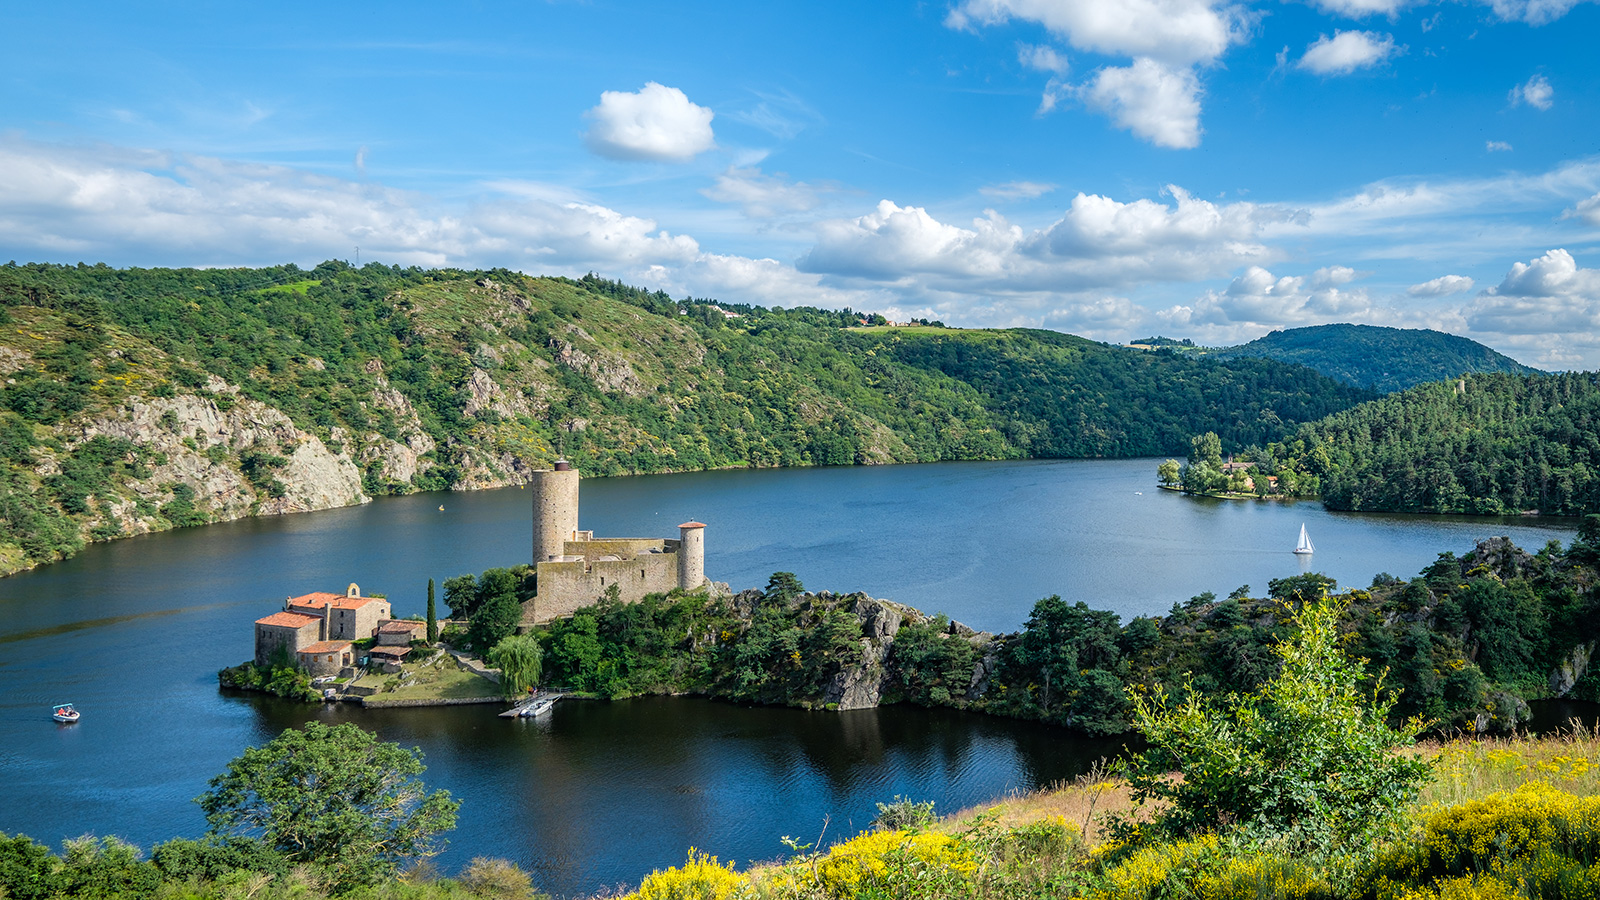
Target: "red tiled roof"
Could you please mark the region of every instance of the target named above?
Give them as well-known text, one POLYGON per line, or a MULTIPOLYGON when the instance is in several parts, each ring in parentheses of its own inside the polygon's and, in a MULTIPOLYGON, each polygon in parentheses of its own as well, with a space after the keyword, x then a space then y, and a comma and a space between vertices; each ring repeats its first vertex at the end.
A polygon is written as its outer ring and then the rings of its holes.
POLYGON ((697 521, 691 521, 689 522, 680 524, 679 528, 702 528, 707 527, 705 524, 697 521))
POLYGON ((298 652, 302 654, 333 653, 342 652, 351 649, 352 643, 348 641, 320 641, 301 648, 298 652))
POLYGON ((281 611, 256 620, 256 624, 298 628, 322 621, 318 617, 290 611, 281 611))
POLYGON ((365 597, 349 597, 345 595, 327 592, 314 592, 300 597, 290 598, 288 602, 290 606, 320 609, 330 604, 335 608, 344 609, 360 609, 369 603, 378 602, 387 602, 383 598, 365 597))
POLYGON ((369 655, 376 656, 392 657, 397 659, 405 656, 410 653, 411 647, 397 647, 375 646, 368 651, 369 655))
POLYGON ((397 620, 383 623, 378 629, 379 633, 393 634, 404 633, 412 633, 426 627, 424 622, 405 620, 397 620))

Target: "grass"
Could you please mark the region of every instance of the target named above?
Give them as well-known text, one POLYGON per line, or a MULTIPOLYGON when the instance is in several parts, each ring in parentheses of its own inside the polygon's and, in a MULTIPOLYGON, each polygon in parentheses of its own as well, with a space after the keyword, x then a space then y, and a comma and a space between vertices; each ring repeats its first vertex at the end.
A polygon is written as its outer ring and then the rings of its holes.
POLYGON ((498 684, 460 668, 448 653, 438 653, 426 662, 405 667, 401 675, 372 673, 359 679, 353 684, 363 687, 379 688, 379 692, 371 698, 376 701, 396 700, 500 698, 501 692, 498 684), (411 684, 391 690, 383 689, 397 680, 411 684))
POLYGON ((1424 789, 1417 806, 1430 808, 1454 805, 1495 792, 1509 792, 1528 782, 1540 782, 1579 796, 1600 795, 1600 729, 1589 729, 1574 721, 1572 727, 1558 735, 1542 736, 1516 735, 1509 737, 1423 743, 1419 751, 1439 756, 1435 777, 1424 789))

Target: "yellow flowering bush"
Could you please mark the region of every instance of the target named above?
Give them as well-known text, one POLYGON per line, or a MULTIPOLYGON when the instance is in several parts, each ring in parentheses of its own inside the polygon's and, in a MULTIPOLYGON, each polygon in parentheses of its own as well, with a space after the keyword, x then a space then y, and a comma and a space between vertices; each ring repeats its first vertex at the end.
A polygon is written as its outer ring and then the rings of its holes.
POLYGON ((709 856, 690 848, 687 863, 680 867, 670 867, 664 871, 656 870, 645 878, 636 892, 627 896, 623 900, 725 900, 737 894, 744 880, 742 876, 734 872, 731 863, 725 865, 719 864, 716 856, 709 856))
POLYGON ((1445 897, 1447 891, 1465 891, 1467 886, 1493 882, 1525 887, 1537 897, 1600 898, 1600 867, 1592 867, 1586 862, 1600 858, 1600 797, 1580 797, 1534 781, 1511 792, 1499 792, 1433 812, 1424 822, 1420 839, 1390 848, 1376 859, 1367 877, 1368 895, 1382 898, 1445 897))
POLYGON ((810 881, 814 870, 816 883, 829 897, 854 898, 866 887, 913 881, 958 881, 970 878, 977 870, 977 863, 969 847, 951 836, 934 832, 879 831, 865 833, 832 848, 816 862, 814 869, 792 873, 803 881, 810 881))

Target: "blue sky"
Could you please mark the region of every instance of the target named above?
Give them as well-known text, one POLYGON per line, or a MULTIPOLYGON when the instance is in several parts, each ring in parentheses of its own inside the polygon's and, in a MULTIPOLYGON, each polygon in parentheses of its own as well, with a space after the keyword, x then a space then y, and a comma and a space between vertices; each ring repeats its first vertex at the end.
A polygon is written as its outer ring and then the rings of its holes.
POLYGON ((838 305, 975 326, 1036 325, 1118 342, 1155 333, 1232 344, 1284 327, 1344 321, 1449 330, 1545 368, 1600 368, 1600 5, 1578 0, 1307 0, 946 0, 942 2, 649 4, 596 2, 233 4, 11 4, 0 20, 13 39, 0 63, 0 259, 140 265, 253 265, 344 258, 423 265, 503 266, 538 274, 596 273, 671 292, 770 305, 838 305))

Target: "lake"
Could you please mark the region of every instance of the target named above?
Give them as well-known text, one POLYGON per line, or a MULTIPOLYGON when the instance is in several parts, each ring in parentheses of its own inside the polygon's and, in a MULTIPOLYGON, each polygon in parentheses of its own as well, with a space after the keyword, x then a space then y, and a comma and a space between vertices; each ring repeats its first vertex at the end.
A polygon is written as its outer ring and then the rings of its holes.
MULTIPOLYGON (((283 597, 359 583, 365 593, 387 593, 398 616, 423 612, 426 581, 529 561, 531 534, 528 491, 512 489, 385 498, 362 507, 221 524, 93 545, 72 560, 0 580, 0 827, 54 844, 83 833, 116 834, 143 845, 205 829, 194 799, 237 753, 305 720, 352 721, 426 753, 427 782, 464 800, 460 826, 439 865, 452 872, 479 855, 509 858, 533 871, 539 888, 564 897, 636 881, 652 869, 681 862, 689 846, 741 862, 779 857, 786 834, 804 843, 859 831, 897 793, 952 810, 1075 776, 1119 743, 1085 740, 1052 728, 951 711, 903 708, 837 713, 745 707, 690 698, 649 698, 617 703, 563 702, 545 722, 501 721, 490 707, 370 711, 344 705, 321 708, 219 691, 215 672, 252 656, 252 620, 281 608, 283 597), (85 715, 74 727, 49 722, 48 706, 75 702, 85 715)), ((793 571, 810 589, 862 590, 994 631, 1016 630, 1039 598, 1053 594, 1131 616, 1159 614, 1203 590, 1223 595, 1245 583, 1262 596, 1269 580, 1317 570, 1348 586, 1366 586, 1379 571, 1409 578, 1445 551, 1465 553, 1481 538, 1505 534, 1529 550, 1575 535, 1572 520, 1456 518, 1326 512, 1318 504, 1203 500, 1156 489, 1154 460, 1016 462, 702 473, 584 481, 580 525, 602 536, 676 537, 680 521, 706 521, 706 574, 737 589, 764 585, 772 571, 793 571), (1290 553, 1303 522, 1318 548, 1309 560, 1290 553)))

